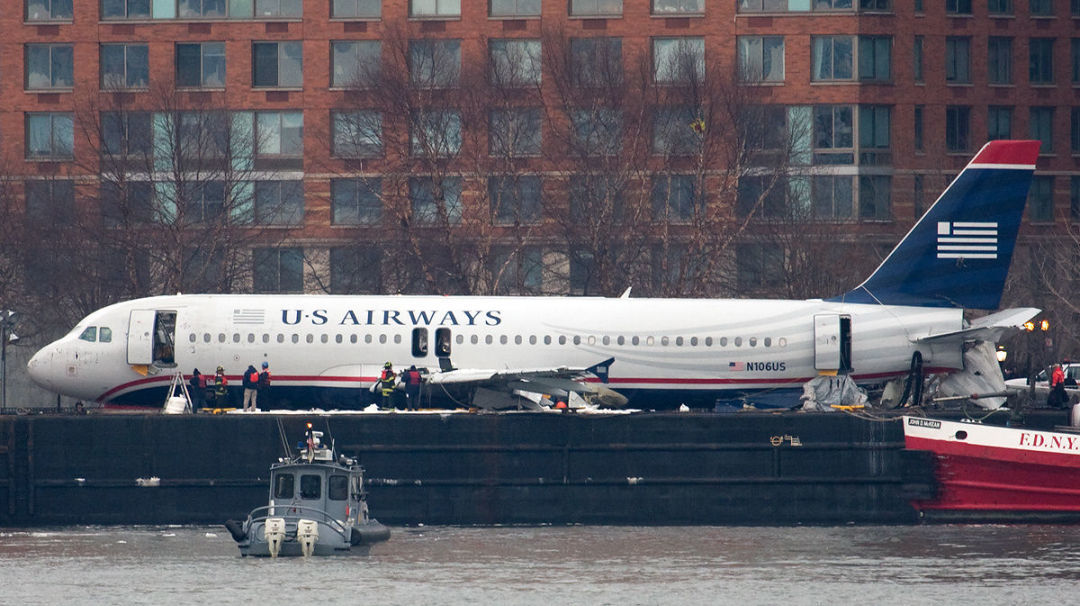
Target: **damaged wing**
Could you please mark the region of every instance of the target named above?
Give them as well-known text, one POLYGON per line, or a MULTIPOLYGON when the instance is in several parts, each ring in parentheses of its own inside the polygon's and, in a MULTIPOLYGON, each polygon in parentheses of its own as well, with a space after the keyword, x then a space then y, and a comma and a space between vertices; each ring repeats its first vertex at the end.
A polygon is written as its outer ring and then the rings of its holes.
POLYGON ((585 368, 564 366, 554 367, 493 369, 451 368, 433 372, 427 378, 427 382, 432 385, 472 387, 493 392, 505 393, 508 399, 512 399, 515 392, 555 395, 574 393, 591 398, 604 407, 623 407, 627 401, 625 397, 601 384, 585 381, 591 376, 598 377, 602 383, 606 383, 609 368, 615 358, 611 358, 585 368))
POLYGON ((1002 335, 1009 331, 1019 328, 1027 321, 1036 316, 1041 310, 1034 308, 1015 308, 1005 310, 973 320, 970 325, 960 330, 940 333, 915 339, 919 343, 938 344, 956 342, 983 341, 996 343, 1002 335))

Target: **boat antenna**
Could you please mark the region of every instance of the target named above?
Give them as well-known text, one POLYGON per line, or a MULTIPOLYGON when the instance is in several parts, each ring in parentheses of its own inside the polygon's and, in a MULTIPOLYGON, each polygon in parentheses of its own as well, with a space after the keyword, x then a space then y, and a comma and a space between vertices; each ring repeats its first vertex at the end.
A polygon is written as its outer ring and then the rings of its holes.
POLYGON ((279 437, 286 459, 291 459, 292 457, 291 451, 283 424, 281 416, 277 416, 276 420, 279 437))

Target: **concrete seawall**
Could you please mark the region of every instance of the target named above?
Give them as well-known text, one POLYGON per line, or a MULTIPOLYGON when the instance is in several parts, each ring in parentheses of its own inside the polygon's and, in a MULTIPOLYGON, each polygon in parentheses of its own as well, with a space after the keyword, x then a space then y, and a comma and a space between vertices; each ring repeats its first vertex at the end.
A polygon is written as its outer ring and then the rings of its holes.
POLYGON ((152 523, 212 523, 243 516, 253 507, 266 504, 268 468, 283 452, 279 421, 292 447, 302 438, 305 421, 336 439, 339 451, 357 457, 366 468, 373 515, 389 524, 600 523, 626 524, 899 523, 916 521, 908 500, 912 490, 927 490, 929 464, 905 456, 900 422, 869 421, 837 413, 801 414, 675 414, 591 415, 526 413, 510 414, 164 416, 160 415, 0 416, 0 525, 152 523))

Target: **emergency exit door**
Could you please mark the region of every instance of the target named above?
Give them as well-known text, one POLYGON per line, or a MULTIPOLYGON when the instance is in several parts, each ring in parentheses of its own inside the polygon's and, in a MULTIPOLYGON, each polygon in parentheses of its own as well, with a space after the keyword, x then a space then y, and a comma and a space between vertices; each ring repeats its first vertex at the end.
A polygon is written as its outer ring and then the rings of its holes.
POLYGON ((127 363, 134 365, 150 365, 153 361, 153 334, 156 315, 155 310, 135 310, 130 313, 127 341, 127 363))
POLYGON ((850 316, 835 314, 823 314, 814 316, 814 342, 815 368, 820 371, 846 372, 852 370, 851 349, 851 320, 850 316))

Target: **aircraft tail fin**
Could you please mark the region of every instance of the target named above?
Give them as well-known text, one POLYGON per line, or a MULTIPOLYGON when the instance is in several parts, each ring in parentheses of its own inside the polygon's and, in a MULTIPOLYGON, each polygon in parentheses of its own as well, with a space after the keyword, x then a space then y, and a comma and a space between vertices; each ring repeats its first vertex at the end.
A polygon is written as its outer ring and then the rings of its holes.
POLYGON ((872 274, 854 290, 828 300, 855 303, 996 309, 1000 302, 1040 145, 1040 141, 998 140, 986 144, 872 274))

